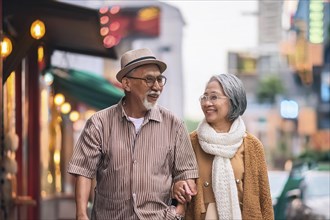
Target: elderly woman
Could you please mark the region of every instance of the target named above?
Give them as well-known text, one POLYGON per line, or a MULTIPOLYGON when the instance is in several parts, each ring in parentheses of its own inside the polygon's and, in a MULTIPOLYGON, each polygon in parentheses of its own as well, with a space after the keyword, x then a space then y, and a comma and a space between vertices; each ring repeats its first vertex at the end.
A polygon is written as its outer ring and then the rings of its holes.
MULTIPOLYGON (((246 132, 246 128, 244 122, 241 117, 247 107, 246 94, 242 83, 234 74, 223 74, 211 77, 206 86, 204 94, 200 98, 200 103, 205 117, 198 126, 197 130, 191 133, 191 140, 196 156, 199 168, 199 178, 197 182, 198 193, 188 205, 186 213, 185 220, 222 219, 246 219, 250 220, 255 219, 273 219, 273 211, 267 172, 267 167, 262 143, 254 136, 246 132)), ((180 186, 174 186, 173 192, 180 203, 186 203, 179 198, 185 193, 180 186)))

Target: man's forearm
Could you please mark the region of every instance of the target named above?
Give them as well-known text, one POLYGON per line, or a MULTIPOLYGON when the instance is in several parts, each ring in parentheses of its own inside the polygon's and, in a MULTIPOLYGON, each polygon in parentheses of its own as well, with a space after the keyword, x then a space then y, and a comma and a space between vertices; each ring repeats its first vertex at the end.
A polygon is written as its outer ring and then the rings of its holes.
POLYGON ((88 201, 90 193, 92 180, 83 176, 77 176, 76 179, 75 199, 76 201, 76 219, 79 220, 83 220, 88 219, 87 210, 88 201))

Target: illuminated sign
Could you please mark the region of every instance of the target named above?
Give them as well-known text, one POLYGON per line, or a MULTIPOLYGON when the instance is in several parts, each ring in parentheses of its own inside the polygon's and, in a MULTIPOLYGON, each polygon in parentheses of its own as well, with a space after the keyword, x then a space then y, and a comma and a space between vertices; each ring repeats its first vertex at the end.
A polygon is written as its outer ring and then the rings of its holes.
POLYGON ((133 37, 137 38, 140 37, 144 38, 153 37, 158 37, 160 32, 160 8, 156 7, 129 8, 122 8, 119 6, 106 7, 103 7, 99 9, 101 29, 100 27, 100 34, 103 38, 103 43, 106 48, 112 47, 118 44, 123 38, 133 37))
POLYGON ((283 100, 280 105, 280 113, 283 118, 294 119, 298 117, 299 109, 298 103, 292 100, 283 100))
POLYGON ((255 75, 257 71, 257 59, 254 55, 246 53, 242 53, 230 52, 228 54, 228 64, 229 72, 246 75, 255 75))
POLYGON ((321 84, 320 89, 321 101, 325 103, 329 103, 330 101, 330 71, 323 71, 321 74, 321 84))
POLYGON ((317 0, 310 0, 309 9, 309 41, 312 43, 318 44, 319 43, 323 43, 324 38, 323 35, 323 19, 324 15, 323 11, 324 7, 323 5, 323 1, 317 0))

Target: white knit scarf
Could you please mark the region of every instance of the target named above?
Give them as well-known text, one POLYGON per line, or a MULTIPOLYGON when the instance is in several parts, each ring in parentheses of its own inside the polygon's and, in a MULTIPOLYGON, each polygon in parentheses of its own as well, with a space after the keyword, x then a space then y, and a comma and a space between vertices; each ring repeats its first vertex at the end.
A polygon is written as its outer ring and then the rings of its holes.
POLYGON ((212 167, 212 186, 215 197, 218 216, 220 220, 228 219, 233 219, 238 220, 242 219, 238 198, 237 187, 235 181, 234 175, 230 160, 235 154, 242 143, 246 130, 243 120, 239 116, 233 123, 228 133, 218 133, 204 120, 198 125, 197 131, 199 142, 204 151, 215 156, 212 167))

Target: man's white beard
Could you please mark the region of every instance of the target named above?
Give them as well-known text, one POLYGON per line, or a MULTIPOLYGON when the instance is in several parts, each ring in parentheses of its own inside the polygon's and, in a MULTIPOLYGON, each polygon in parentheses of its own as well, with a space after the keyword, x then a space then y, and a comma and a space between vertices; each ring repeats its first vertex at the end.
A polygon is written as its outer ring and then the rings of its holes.
POLYGON ((152 103, 147 100, 147 97, 146 97, 143 102, 144 107, 148 110, 151 110, 155 105, 156 107, 157 103, 152 103))
POLYGON ((157 102, 154 103, 148 102, 147 97, 148 95, 152 95, 155 94, 159 96, 161 93, 160 91, 149 91, 146 95, 143 101, 143 103, 144 107, 148 110, 150 110, 157 105, 157 102))

